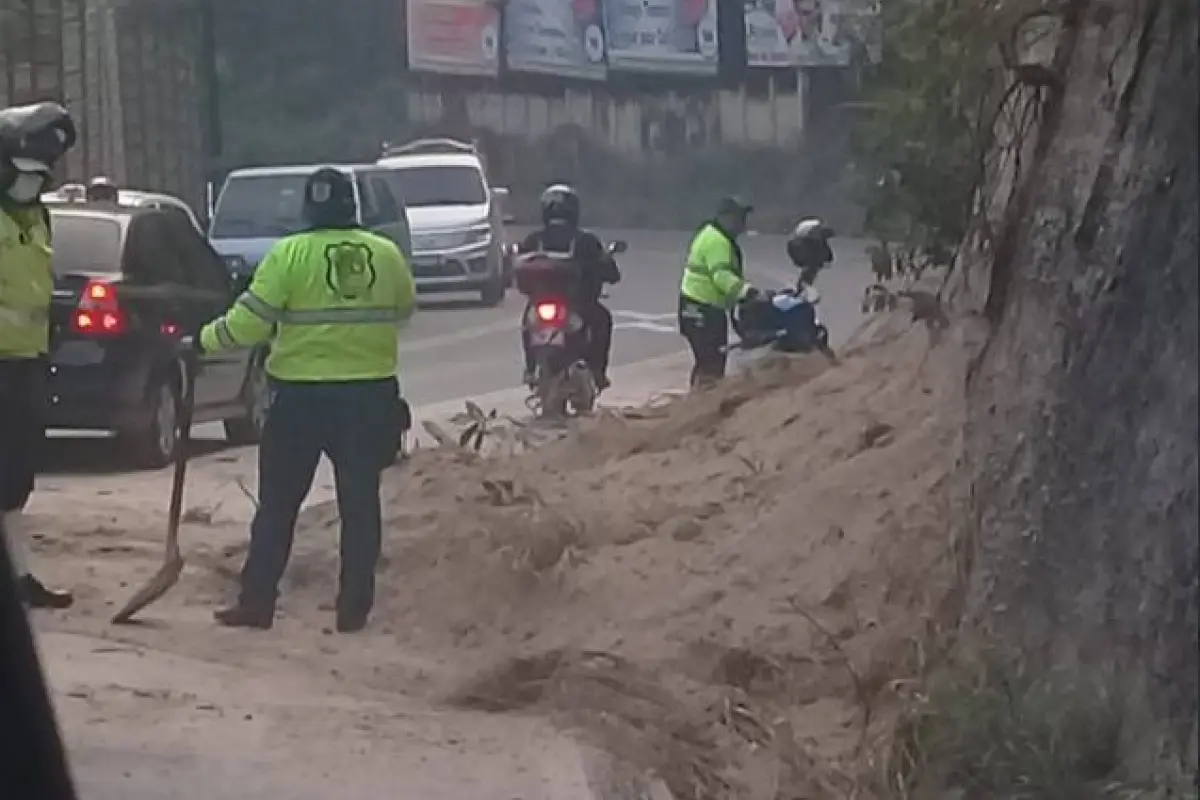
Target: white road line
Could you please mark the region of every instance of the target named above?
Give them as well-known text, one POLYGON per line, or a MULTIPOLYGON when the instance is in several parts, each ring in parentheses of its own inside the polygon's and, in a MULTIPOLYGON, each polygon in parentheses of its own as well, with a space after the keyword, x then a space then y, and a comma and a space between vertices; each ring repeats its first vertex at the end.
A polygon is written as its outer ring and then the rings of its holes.
POLYGON ((616 322, 614 325, 614 330, 642 330, 659 333, 678 334, 676 326, 659 323, 644 321, 634 321, 632 322, 616 322))
POLYGON ((410 338, 401 333, 400 343, 401 353, 413 353, 448 345, 471 341, 475 339, 507 331, 516 331, 519 324, 520 313, 515 313, 513 318, 459 331, 452 333, 424 337, 410 338))
POLYGON ((677 312, 654 313, 649 313, 634 311, 616 310, 612 312, 614 316, 621 317, 626 317, 634 320, 651 322, 669 320, 675 320, 677 316, 677 312))

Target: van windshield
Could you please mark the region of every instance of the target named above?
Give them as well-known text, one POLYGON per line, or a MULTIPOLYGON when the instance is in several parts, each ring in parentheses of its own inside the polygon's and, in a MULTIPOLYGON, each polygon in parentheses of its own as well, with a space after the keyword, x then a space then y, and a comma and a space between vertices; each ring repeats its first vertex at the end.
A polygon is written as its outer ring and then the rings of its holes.
POLYGON ((304 187, 308 176, 301 174, 285 175, 237 176, 230 178, 220 196, 214 212, 211 233, 212 239, 247 238, 276 238, 292 234, 306 227, 302 215, 304 187))
POLYGON ((468 166, 415 166, 396 169, 403 192, 403 200, 407 207, 454 205, 482 205, 488 201, 481 173, 475 168, 468 166))

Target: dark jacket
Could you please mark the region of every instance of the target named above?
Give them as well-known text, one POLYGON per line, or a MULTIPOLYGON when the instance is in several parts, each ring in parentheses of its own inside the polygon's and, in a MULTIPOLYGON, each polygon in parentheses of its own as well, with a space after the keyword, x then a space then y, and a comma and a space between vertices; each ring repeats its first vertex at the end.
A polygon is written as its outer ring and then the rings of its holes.
POLYGON ((589 231, 557 225, 552 225, 531 233, 520 243, 519 250, 524 253, 540 251, 561 253, 572 252, 576 261, 580 264, 583 276, 579 300, 585 302, 597 302, 605 284, 614 284, 620 281, 621 275, 615 260, 609 255, 599 238, 589 231))

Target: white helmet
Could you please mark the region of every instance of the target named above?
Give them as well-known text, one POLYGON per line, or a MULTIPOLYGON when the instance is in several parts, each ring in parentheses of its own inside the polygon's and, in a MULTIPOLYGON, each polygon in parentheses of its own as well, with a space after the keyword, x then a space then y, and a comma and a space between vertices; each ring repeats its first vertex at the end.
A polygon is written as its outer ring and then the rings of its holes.
POLYGON ((823 223, 819 218, 811 217, 802 220, 796 225, 789 236, 789 240, 808 239, 815 239, 826 241, 834 236, 834 231, 823 223))

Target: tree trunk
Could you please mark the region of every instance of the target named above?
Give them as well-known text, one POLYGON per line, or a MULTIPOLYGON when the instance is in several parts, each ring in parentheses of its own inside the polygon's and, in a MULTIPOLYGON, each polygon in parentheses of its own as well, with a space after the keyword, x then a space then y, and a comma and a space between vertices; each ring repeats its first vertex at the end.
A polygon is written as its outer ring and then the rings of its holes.
POLYGON ((1036 662, 1106 679, 1123 700, 1125 763, 1141 774, 1155 774, 1168 759, 1196 771, 1198 641, 1197 404, 1198 275, 1197 224, 1197 4, 1194 0, 1070 1, 1054 64, 1063 80, 1059 89, 1043 90, 1043 122, 1007 206, 1008 231, 998 236, 994 260, 974 282, 988 291, 975 308, 987 319, 987 334, 967 381, 968 423, 963 442, 968 526, 974 545, 969 607, 974 620, 1005 646, 1028 654, 1036 662))

